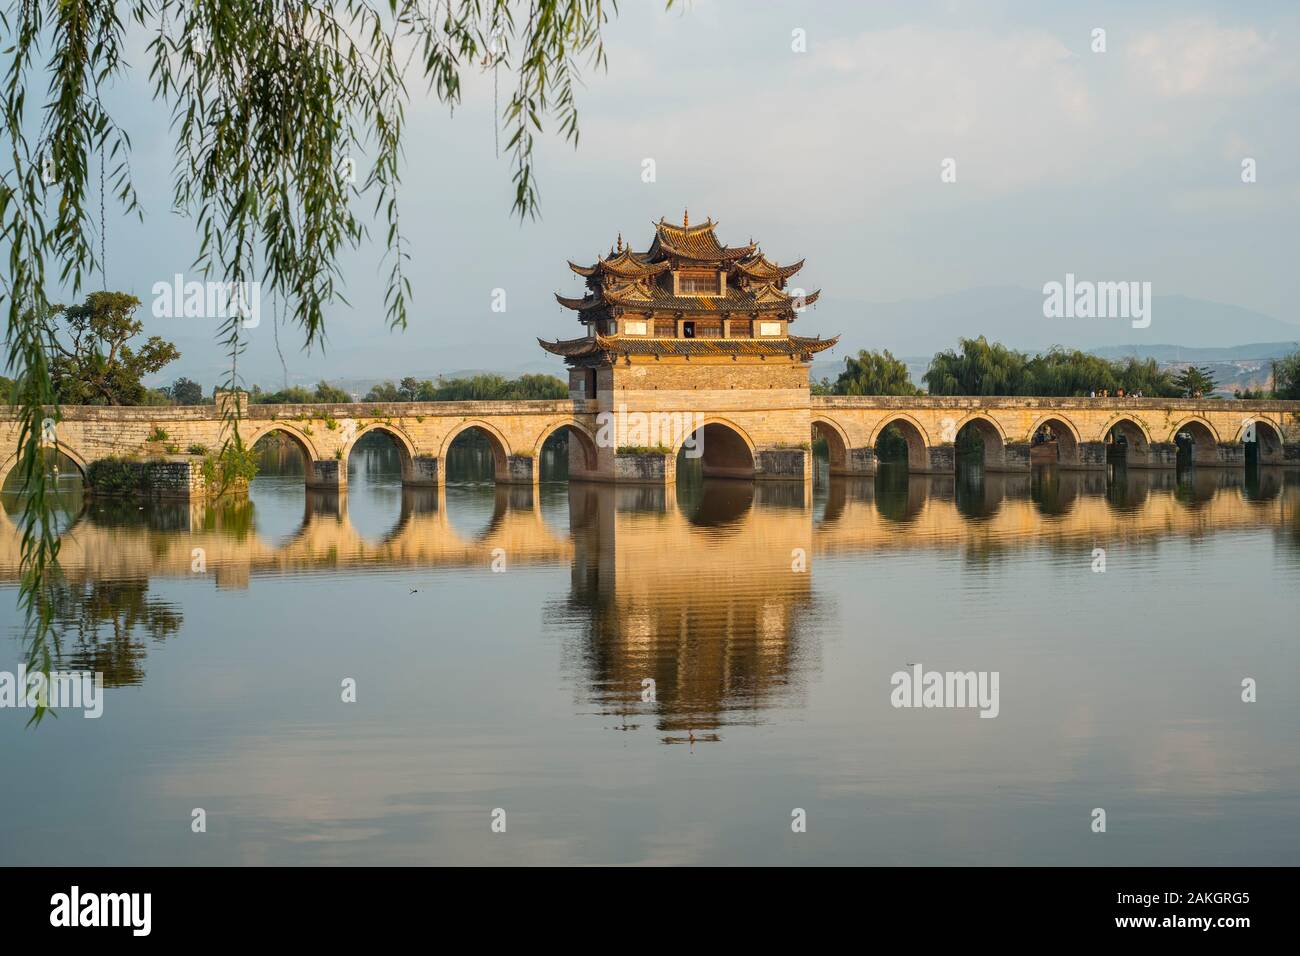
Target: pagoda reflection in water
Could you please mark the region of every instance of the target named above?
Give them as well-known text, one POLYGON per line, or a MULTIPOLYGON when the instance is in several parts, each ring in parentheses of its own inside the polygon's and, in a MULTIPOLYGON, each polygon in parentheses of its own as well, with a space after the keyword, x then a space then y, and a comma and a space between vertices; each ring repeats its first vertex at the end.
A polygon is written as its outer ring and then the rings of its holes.
POLYGON ((815 604, 810 572, 812 533, 804 485, 758 485, 718 481, 694 490, 678 502, 675 488, 574 487, 569 500, 574 549, 571 593, 559 609, 579 636, 572 651, 588 699, 606 713, 648 719, 673 742, 729 724, 756 722, 764 711, 799 702, 804 680, 818 659, 817 620, 826 609, 815 604))

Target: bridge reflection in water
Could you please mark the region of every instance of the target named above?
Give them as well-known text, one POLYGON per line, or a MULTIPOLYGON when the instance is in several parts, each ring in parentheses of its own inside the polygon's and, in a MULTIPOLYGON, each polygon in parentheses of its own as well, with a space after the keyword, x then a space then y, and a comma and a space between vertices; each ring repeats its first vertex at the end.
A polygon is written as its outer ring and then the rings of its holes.
MULTIPOLYGON (((817 589, 819 563, 857 556, 940 548, 976 562, 993 553, 1043 548, 1086 564, 1093 547, 1121 548, 1233 529, 1269 529, 1286 552, 1300 556, 1300 472, 1290 469, 1077 472, 1040 469, 1024 475, 962 470, 957 475, 915 476, 884 466, 874 478, 829 478, 814 485, 712 481, 665 488, 584 484, 423 488, 383 487, 383 474, 352 482, 352 493, 308 491, 290 477, 257 479, 251 501, 212 505, 70 500, 60 559, 66 575, 57 606, 63 664, 100 670, 111 687, 144 682, 147 649, 181 630, 184 609, 149 594, 150 579, 208 574, 220 589, 257 588, 257 577, 408 568, 488 570, 496 560, 512 568, 569 566, 570 586, 548 598, 533 633, 560 634, 563 664, 584 712, 598 711, 612 728, 653 732, 667 743, 713 741, 727 725, 756 723, 803 702, 808 680, 820 673, 822 623, 838 614, 836 592, 817 589), (376 522, 375 503, 392 509, 376 522)), ((0 518, 0 581, 12 584, 18 577, 19 534, 8 515, 0 518)))

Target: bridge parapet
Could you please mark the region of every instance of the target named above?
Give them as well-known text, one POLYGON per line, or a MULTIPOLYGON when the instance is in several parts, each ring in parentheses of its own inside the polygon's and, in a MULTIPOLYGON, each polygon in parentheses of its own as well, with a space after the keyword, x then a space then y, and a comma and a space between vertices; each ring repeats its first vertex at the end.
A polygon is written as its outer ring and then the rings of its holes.
POLYGON ((812 395, 809 402, 812 408, 975 409, 1049 408, 1086 410, 1107 409, 1113 410, 1134 409, 1195 411, 1212 410, 1255 412, 1287 412, 1300 417, 1300 401, 1269 400, 1160 398, 1057 396, 878 396, 812 395))

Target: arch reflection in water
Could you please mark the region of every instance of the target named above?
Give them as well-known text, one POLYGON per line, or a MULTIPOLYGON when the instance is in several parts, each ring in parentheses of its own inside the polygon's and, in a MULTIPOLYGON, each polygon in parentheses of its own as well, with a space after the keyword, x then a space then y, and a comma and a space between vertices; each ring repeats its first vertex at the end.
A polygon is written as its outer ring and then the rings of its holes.
POLYGON ((376 426, 360 434, 347 453, 347 498, 349 521, 361 536, 376 543, 389 541, 400 527, 403 509, 409 511, 411 498, 404 494, 403 473, 410 468, 410 455, 390 431, 381 426, 376 426))

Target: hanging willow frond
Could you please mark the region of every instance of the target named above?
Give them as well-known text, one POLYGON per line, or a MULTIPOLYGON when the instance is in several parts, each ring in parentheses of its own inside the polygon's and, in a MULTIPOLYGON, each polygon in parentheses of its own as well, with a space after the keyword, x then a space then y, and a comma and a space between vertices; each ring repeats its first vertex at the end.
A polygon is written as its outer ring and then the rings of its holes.
MULTIPOLYGON (((169 111, 175 143, 173 209, 194 219, 199 240, 195 269, 222 282, 253 283, 281 298, 308 345, 324 340, 326 309, 344 300, 338 256, 361 243, 368 231, 353 202, 372 197, 371 213, 383 224, 385 257, 390 263, 384 300, 388 325, 405 328, 411 294, 397 196, 406 95, 404 67, 416 57, 430 91, 451 108, 461 101, 461 66, 478 62, 498 26, 520 56, 500 60, 517 81, 503 118, 510 124, 514 216, 535 217, 539 198, 531 161, 544 116, 554 118, 567 142, 579 141, 574 86, 581 68, 605 65, 601 31, 616 4, 599 0, 393 0, 371 3, 354 0, 13 0, 0 18, 8 64, 3 79, 3 122, 9 142, 8 168, 0 175, 0 235, 10 262, 3 293, 7 317, 7 368, 21 425, 17 460, 24 487, 21 602, 29 620, 29 657, 49 667, 49 584, 57 569, 58 541, 42 459, 42 422, 57 415, 47 362, 48 288, 57 284, 76 296, 103 261, 108 243, 95 250, 93 212, 88 196, 92 153, 108 158, 108 187, 123 214, 142 216, 129 165, 130 139, 105 108, 102 94, 128 70, 123 54, 129 40, 146 35, 154 102, 169 111), (339 170, 347 160, 369 170, 355 182, 339 170)), ((237 388, 242 318, 233 315, 218 333, 232 361, 228 388, 237 388)), ((238 402, 234 402, 233 442, 238 451, 238 402)))

